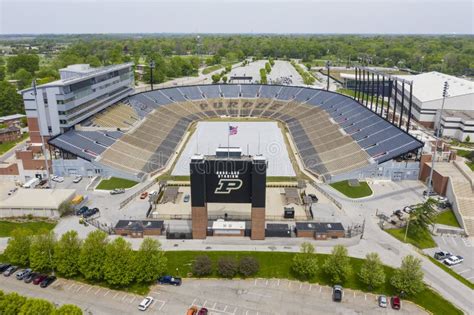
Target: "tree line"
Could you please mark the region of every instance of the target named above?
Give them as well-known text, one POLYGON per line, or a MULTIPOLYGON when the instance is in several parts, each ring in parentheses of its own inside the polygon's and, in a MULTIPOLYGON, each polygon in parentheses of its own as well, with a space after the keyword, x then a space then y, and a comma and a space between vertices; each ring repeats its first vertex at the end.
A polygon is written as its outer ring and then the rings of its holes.
POLYGON ((27 298, 14 292, 7 294, 0 290, 0 314, 21 315, 82 315, 83 313, 79 307, 71 304, 65 304, 57 308, 54 304, 44 299, 32 298, 27 298))
POLYGON ((21 266, 28 266, 37 272, 55 272, 64 277, 71 278, 81 276, 90 281, 99 282, 103 281, 114 287, 125 287, 133 283, 148 284, 156 280, 166 269, 167 260, 162 250, 159 241, 149 238, 144 239, 138 251, 132 250, 131 244, 120 237, 110 240, 107 234, 99 230, 89 233, 85 240, 80 239, 76 231, 68 231, 57 240, 54 233, 45 230, 36 235, 32 234, 31 230, 21 228, 13 231, 4 253, 10 263, 21 266))

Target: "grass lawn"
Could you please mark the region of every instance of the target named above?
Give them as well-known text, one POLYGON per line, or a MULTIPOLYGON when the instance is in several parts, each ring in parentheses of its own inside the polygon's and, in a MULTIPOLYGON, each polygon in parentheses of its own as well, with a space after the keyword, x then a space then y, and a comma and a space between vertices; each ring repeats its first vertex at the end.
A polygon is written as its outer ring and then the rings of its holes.
POLYGON ((8 237, 10 236, 12 231, 18 228, 25 228, 29 229, 35 233, 42 229, 52 230, 56 225, 56 223, 46 222, 42 221, 24 222, 16 222, 4 221, 0 221, 0 237, 8 237))
POLYGON ((372 195, 372 191, 367 182, 361 181, 359 186, 349 186, 349 182, 346 180, 347 181, 343 181, 330 184, 330 186, 337 190, 346 196, 350 198, 360 198, 372 195))
POLYGON ((23 133, 22 136, 18 140, 14 141, 8 141, 0 144, 0 155, 8 151, 14 147, 15 145, 29 137, 29 134, 27 133, 23 133))
POLYGON ((474 289, 474 284, 470 281, 460 275, 444 264, 438 261, 434 258, 430 256, 427 256, 429 259, 431 261, 436 265, 438 266, 452 276, 467 286, 472 289, 474 289))
POLYGON ((112 190, 118 188, 129 188, 134 186, 139 182, 136 182, 131 180, 113 177, 109 178, 111 179, 104 179, 100 182, 96 188, 96 189, 107 190, 112 190))
POLYGON ((266 181, 269 182, 293 182, 297 181, 297 177, 285 176, 267 176, 266 181))
MULTIPOLYGON (((424 231, 415 235, 407 234, 407 242, 421 249, 430 248, 436 247, 437 245, 428 231, 424 231)), ((404 242, 405 228, 401 228, 397 229, 386 229, 385 231, 402 242, 404 242)))
MULTIPOLYGON (((167 273, 183 277, 191 276, 192 264, 196 256, 206 254, 212 259, 214 268, 219 257, 233 257, 238 259, 244 256, 250 256, 254 257, 259 261, 260 269, 255 277, 264 278, 273 278, 296 279, 291 270, 292 259, 295 253, 275 252, 221 252, 211 251, 207 252, 199 251, 170 251, 165 253, 168 260, 167 273)), ((462 312, 449 302, 444 299, 430 288, 426 288, 424 291, 408 299, 423 307, 434 314, 462 314, 462 312)), ((360 268, 363 263, 363 259, 350 258, 353 271, 348 280, 344 283, 344 287, 363 291, 367 291, 366 287, 359 279, 357 275, 360 268)), ((396 294, 396 289, 390 285, 390 279, 395 269, 384 265, 386 277, 386 282, 381 287, 376 289, 374 293, 390 295, 396 294)), ((323 272, 319 270, 317 276, 309 282, 325 285, 333 284, 323 272)), ((321 254, 317 254, 319 262, 322 264, 327 255, 321 254)), ((210 277, 217 277, 216 272, 210 277)))
POLYGON ((435 223, 442 224, 455 227, 461 228, 461 227, 458 222, 457 219, 452 210, 448 210, 448 211, 443 212, 436 216, 435 221, 435 223))
MULTIPOLYGON (((469 159, 469 157, 472 151, 464 150, 457 150, 457 155, 461 156, 467 159, 469 159)), ((466 161, 466 165, 473 171, 474 171, 474 162, 466 161)), ((460 145, 460 143, 457 144, 460 145)))

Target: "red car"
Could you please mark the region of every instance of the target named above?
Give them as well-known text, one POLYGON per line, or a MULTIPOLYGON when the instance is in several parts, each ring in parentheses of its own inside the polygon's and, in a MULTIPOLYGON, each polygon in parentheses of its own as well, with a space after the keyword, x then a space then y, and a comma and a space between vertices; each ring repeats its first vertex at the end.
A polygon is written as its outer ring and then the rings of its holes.
POLYGON ((203 308, 200 309, 197 315, 207 315, 208 313, 208 309, 203 307, 203 308))
POLYGON ((41 282, 47 278, 47 275, 43 274, 38 275, 36 278, 35 277, 32 283, 35 285, 37 285, 41 283, 41 282))
POLYGON ((140 199, 144 199, 148 196, 148 192, 143 192, 142 194, 141 192, 140 199))
POLYGON ((391 305, 393 309, 399 310, 401 307, 401 301, 399 297, 398 296, 394 296, 392 297, 391 298, 391 305))

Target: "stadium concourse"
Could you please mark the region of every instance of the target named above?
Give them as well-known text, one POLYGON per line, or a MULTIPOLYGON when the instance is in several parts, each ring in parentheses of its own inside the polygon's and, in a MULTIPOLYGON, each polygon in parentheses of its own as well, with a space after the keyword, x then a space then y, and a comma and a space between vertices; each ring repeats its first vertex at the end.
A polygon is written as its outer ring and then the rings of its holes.
POLYGON ((227 117, 268 119, 282 122, 286 125, 291 139, 306 170, 323 180, 330 181, 335 176, 343 174, 353 174, 359 170, 388 161, 418 149, 424 144, 347 96, 323 90, 302 87, 252 84, 217 84, 175 87, 136 94, 122 101, 133 108, 139 121, 127 130, 117 131, 97 130, 90 132, 71 130, 51 140, 49 144, 93 163, 140 180, 149 174, 155 174, 166 167, 191 124, 196 121, 227 117))

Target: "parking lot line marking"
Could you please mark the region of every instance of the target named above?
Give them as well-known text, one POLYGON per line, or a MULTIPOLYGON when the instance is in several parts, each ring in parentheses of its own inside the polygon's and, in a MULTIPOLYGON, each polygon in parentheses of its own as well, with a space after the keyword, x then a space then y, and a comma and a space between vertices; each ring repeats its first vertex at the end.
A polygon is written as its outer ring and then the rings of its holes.
POLYGON ((217 303, 214 303, 213 307, 211 308, 215 309, 217 303))
POLYGON ((68 290, 71 290, 75 285, 73 282, 68 288, 68 290))
POLYGON ((100 292, 101 288, 97 288, 99 289, 94 293, 96 295, 100 292))
POLYGON ((154 300, 150 306, 149 309, 150 307, 150 309, 154 307, 154 306, 157 302, 157 300, 154 300))
POLYGON ((134 295, 131 300, 128 302, 131 304, 135 301, 136 297, 134 295))
POLYGON ((300 283, 300 290, 302 287, 302 283, 300 283))
POLYGON ((127 296, 125 293, 121 300, 124 301, 127 297, 127 296))
POLYGON ((365 294, 365 300, 367 300, 367 294, 365 294))
POLYGON ((151 291, 153 292, 150 292, 150 294, 153 294, 160 295, 160 292, 155 291, 151 291))
POLYGON ((257 284, 257 279, 255 279, 254 284, 255 287, 257 284))
POLYGON ((448 244, 447 243, 444 237, 442 235, 441 238, 443 240, 444 244, 448 244))
POLYGON ((223 312, 225 312, 228 306, 226 304, 225 307, 223 310, 223 312))
POLYGON ((163 310, 162 309, 166 303, 165 301, 161 301, 160 300, 161 304, 159 308, 159 310, 163 310))
POLYGON ((202 306, 205 307, 205 306, 207 302, 207 300, 205 300, 202 306))
POLYGON ((103 296, 105 297, 106 296, 112 291, 108 290, 107 290, 103 296))
POLYGON ((277 282, 277 286, 281 285, 280 284, 280 279, 278 279, 277 282))
POLYGON ((312 288, 312 284, 310 284, 309 289, 310 292, 312 288))
POLYGON ((354 290, 353 295, 355 299, 356 295, 355 291, 354 290))
POLYGON ((319 291, 321 294, 322 290, 322 286, 319 287, 319 291))
POLYGON ((93 287, 94 286, 90 286, 86 292, 87 293, 91 292, 90 291, 93 287))
POLYGON ((451 238, 451 239, 455 246, 456 244, 457 246, 457 243, 454 237, 451 238))
POLYGON ((470 271, 470 269, 468 269, 458 272, 458 274, 462 274, 466 272, 470 271))
POLYGON ((291 287, 291 281, 288 281, 288 287, 291 287))
POLYGON ((268 286, 268 280, 266 280, 265 286, 268 286))
POLYGON ((191 307, 195 304, 196 300, 196 297, 191 304, 190 307, 191 307))
POLYGON ((79 292, 84 286, 85 285, 80 285, 76 290, 75 292, 79 292))
POLYGON ((116 293, 113 297, 114 300, 115 298, 119 293, 120 292, 116 292, 116 293))
POLYGON ((469 277, 466 279, 470 280, 474 278, 474 276, 470 276, 472 277, 469 277))

